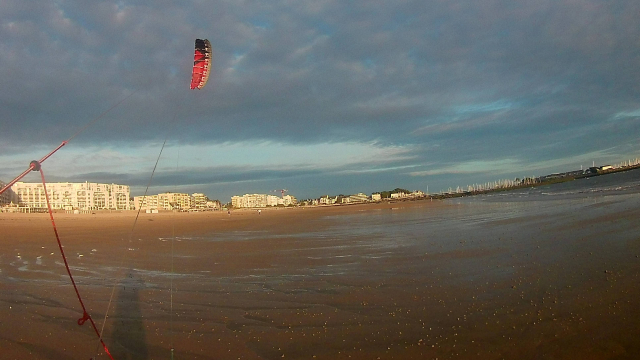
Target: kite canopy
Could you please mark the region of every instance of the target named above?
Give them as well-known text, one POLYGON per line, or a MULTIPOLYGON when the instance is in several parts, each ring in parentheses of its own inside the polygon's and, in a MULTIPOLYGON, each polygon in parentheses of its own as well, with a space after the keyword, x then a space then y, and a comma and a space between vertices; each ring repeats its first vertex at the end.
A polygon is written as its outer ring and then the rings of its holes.
POLYGON ((191 85, 191 89, 202 89, 206 84, 210 74, 212 57, 212 51, 210 42, 206 39, 196 39, 195 42, 194 64, 192 72, 191 85))

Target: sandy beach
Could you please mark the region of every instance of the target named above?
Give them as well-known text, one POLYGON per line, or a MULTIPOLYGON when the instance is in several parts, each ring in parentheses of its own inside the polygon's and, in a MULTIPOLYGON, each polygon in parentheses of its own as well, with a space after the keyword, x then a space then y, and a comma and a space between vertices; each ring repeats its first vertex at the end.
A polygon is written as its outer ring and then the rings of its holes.
MULTIPOLYGON (((595 202, 575 201, 532 214, 526 203, 517 205, 429 201, 322 208, 302 208, 253 211, 141 214, 133 228, 136 212, 83 214, 55 214, 57 227, 79 289, 90 314, 99 326, 115 359, 170 359, 172 347, 176 359, 562 359, 634 359, 640 352, 640 288, 640 234, 638 198, 628 195, 595 202), (394 222, 398 234, 380 234, 380 222, 394 222)), ((64 268, 48 214, 0 214, 0 345, 3 359, 106 359, 89 324, 77 326, 82 311, 64 268)))

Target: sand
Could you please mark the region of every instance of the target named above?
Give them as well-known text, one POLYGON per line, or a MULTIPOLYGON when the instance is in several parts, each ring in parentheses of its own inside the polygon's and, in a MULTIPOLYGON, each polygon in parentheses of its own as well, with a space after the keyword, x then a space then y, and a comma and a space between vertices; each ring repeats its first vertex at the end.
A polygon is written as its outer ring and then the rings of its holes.
MULTIPOLYGON (((378 214, 382 211, 408 212, 419 206, 430 216, 456 213, 467 207, 449 202, 423 202, 257 211, 141 214, 134 229, 135 213, 55 214, 57 227, 83 300, 101 330, 104 322, 104 339, 116 359, 170 359, 173 346, 175 359, 474 359, 531 358, 578 359, 635 358, 640 352, 640 292, 637 285, 640 278, 638 208, 619 210, 612 205, 601 216, 593 205, 589 217, 558 221, 544 215, 495 220, 472 232, 462 229, 450 245, 412 244, 405 246, 371 247, 366 236, 331 236, 337 218, 358 214, 378 214), (327 228, 327 237, 305 238, 307 232, 320 232, 327 228), (606 237, 613 227, 625 229, 620 236, 606 237), (353 258, 367 259, 355 265, 353 258)), ((0 346, 3 359, 106 359, 89 324, 79 326, 76 322, 83 313, 64 269, 48 214, 0 214, 0 346)))

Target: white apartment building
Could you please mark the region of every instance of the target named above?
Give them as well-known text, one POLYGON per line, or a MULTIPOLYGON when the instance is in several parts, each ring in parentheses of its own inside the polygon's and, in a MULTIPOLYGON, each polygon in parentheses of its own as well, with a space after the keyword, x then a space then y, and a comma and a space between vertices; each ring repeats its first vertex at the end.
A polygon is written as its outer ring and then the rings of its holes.
POLYGON ((209 201, 206 195, 202 193, 194 193, 191 195, 192 199, 192 208, 197 209, 204 209, 208 207, 208 201, 209 201))
POLYGON ((297 199, 290 195, 286 195, 281 198, 273 195, 263 194, 246 194, 242 196, 233 196, 231 199, 232 206, 236 208, 262 208, 270 206, 275 206, 282 205, 286 206, 293 205, 297 203, 297 199))
POLYGON ((159 210, 159 195, 147 195, 145 196, 134 196, 134 210, 159 210))
MULTIPOLYGON (((265 207, 269 204, 273 204, 274 202, 272 198, 278 198, 272 195, 262 194, 246 194, 242 196, 232 196, 232 206, 238 208, 252 208, 265 207)), ((277 206, 277 199, 275 203, 277 206)))
POLYGON ((334 204, 337 202, 338 198, 338 196, 336 196, 332 198, 327 195, 328 196, 324 196, 319 199, 318 203, 322 205, 329 205, 334 204))
MULTIPOLYGON (((71 210, 75 209, 82 210, 130 210, 129 203, 130 187, 126 185, 91 183, 87 182, 83 183, 47 183, 46 187, 52 209, 58 209, 71 210)), ((47 206, 43 183, 31 183, 17 182, 11 188, 20 206, 31 208, 46 208, 47 206)))
POLYGON ((354 195, 349 196, 351 204, 352 203, 365 202, 369 201, 369 196, 363 193, 359 193, 354 195))
POLYGON ((390 194, 391 199, 397 199, 416 198, 423 197, 427 194, 419 190, 412 191, 414 192, 408 194, 403 192, 395 193, 390 194))
POLYGON ((172 210, 176 209, 185 210, 192 208, 192 199, 190 195, 185 193, 163 193, 155 195, 139 196, 134 197, 134 206, 137 211, 139 209, 144 210, 172 210))
POLYGON ((184 193, 163 193, 158 195, 159 201, 159 205, 162 209, 167 210, 177 209, 186 210, 191 208, 191 195, 184 193))
POLYGON ((282 200, 282 204, 285 206, 293 205, 297 204, 297 199, 293 196, 289 195, 285 195, 281 200, 282 200))

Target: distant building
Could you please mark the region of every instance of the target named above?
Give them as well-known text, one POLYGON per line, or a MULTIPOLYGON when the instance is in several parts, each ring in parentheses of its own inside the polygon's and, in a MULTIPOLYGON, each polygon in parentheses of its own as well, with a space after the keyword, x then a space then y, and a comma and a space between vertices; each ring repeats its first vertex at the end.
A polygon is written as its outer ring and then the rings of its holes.
POLYGON ((279 204, 283 204, 283 200, 280 198, 274 195, 265 195, 266 203, 265 207, 266 206, 278 206, 279 204))
POLYGON ((338 198, 337 196, 332 198, 327 195, 320 197, 319 201, 317 202, 321 205, 329 205, 334 204, 336 203, 338 198))
POLYGON ((147 195, 145 196, 138 196, 134 197, 134 206, 135 210, 159 210, 159 199, 158 195, 147 195))
MULTIPOLYGON (((417 190, 412 191, 414 192, 409 193, 401 192, 395 193, 391 193, 390 196, 391 199, 413 199, 425 197, 426 195, 423 191, 417 190)), ((455 191, 458 192, 462 192, 462 190, 458 187, 459 188, 455 191)), ((448 191, 453 193, 453 190, 448 191)))
POLYGON ((281 205, 282 206, 288 206, 297 204, 297 199, 290 195, 286 195, 281 198, 273 195, 263 194, 246 194, 242 196, 233 196, 231 199, 232 206, 236 208, 261 208, 281 205))
MULTIPOLYGON (((10 204, 14 199, 14 194, 10 187, 4 193, 0 194, 0 207, 3 206, 10 204)), ((6 185, 4 182, 0 181, 0 188, 2 188, 6 185)))
POLYGON ((172 193, 168 192, 155 195, 139 196, 134 197, 134 205, 136 210, 182 210, 186 211, 192 207, 192 200, 190 195, 185 193, 172 193))
POLYGON ((143 210, 147 211, 156 210, 169 210, 192 211, 202 211, 219 210, 221 206, 220 202, 216 200, 211 200, 205 195, 201 193, 195 193, 190 195, 185 193, 172 193, 168 192, 155 195, 139 196, 134 197, 133 204, 133 208, 137 210, 143 210))
POLYGON ((290 195, 286 195, 282 197, 282 204, 285 206, 289 206, 297 204, 297 200, 294 196, 290 195))
MULTIPOLYGON (((265 207, 269 204, 274 202, 272 201, 274 200, 268 201, 270 196, 276 197, 272 195, 262 194, 246 194, 242 196, 232 196, 232 206, 236 208, 254 208, 265 207)), ((277 204, 277 200, 275 203, 277 204)))
POLYGON ((222 207, 220 201, 216 200, 208 200, 206 204, 206 209, 209 210, 220 210, 222 207))
MULTIPOLYGON (((77 210, 129 210, 130 187, 126 185, 91 183, 87 182, 83 183, 70 183, 47 183, 46 187, 52 209, 77 210)), ((21 207, 34 208, 46 208, 47 206, 43 183, 31 183, 17 182, 10 188, 15 195, 15 199, 21 207)))
POLYGON ((367 202, 369 201, 369 197, 366 194, 362 193, 357 193, 359 194, 351 195, 348 197, 351 204, 352 203, 356 203, 367 202))
POLYGON ((163 210, 188 210, 191 206, 191 195, 184 193, 170 193, 166 193, 158 194, 159 204, 163 210))
POLYGON ((191 196, 192 201, 191 201, 193 210, 194 209, 201 210, 207 208, 207 204, 209 199, 202 193, 193 193, 191 196))
POLYGON ((399 199, 406 198, 407 196, 407 194, 403 192, 397 192, 399 193, 394 193, 390 194, 390 198, 393 199, 399 199))
POLYGON ((371 200, 374 201, 381 201, 382 199, 381 194, 379 193, 374 193, 373 195, 372 193, 371 200))

